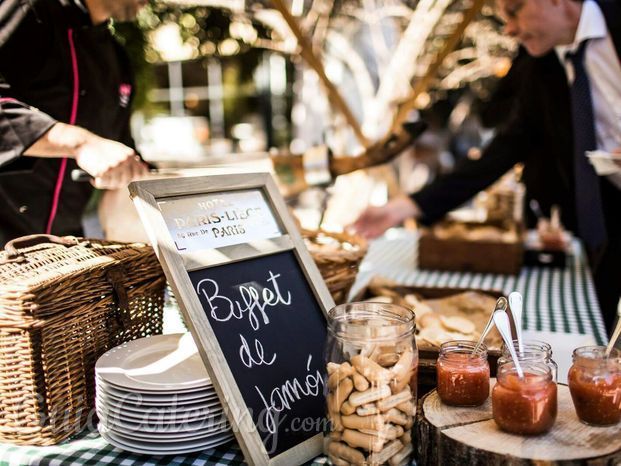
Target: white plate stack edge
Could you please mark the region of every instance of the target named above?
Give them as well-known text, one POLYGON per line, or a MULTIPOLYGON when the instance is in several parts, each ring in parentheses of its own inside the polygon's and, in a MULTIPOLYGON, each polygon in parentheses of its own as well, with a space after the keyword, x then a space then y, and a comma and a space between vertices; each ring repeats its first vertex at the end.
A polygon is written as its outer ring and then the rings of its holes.
POLYGON ((187 333, 152 336, 132 341, 112 349, 100 357, 95 366, 96 384, 96 411, 99 418, 99 433, 108 443, 123 450, 141 454, 157 455, 190 453, 218 446, 231 440, 233 435, 220 402, 208 376, 191 335, 187 333))

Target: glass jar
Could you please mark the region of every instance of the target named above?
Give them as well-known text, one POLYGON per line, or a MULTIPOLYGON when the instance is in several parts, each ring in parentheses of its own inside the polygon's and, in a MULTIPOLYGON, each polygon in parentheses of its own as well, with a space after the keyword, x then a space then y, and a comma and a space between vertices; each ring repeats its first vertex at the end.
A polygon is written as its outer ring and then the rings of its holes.
POLYGON ((490 386, 490 369, 487 357, 487 348, 483 344, 473 353, 477 342, 456 340, 447 342, 441 345, 440 352, 436 367, 437 373, 437 391, 440 398, 445 404, 456 406, 478 406, 484 403, 489 396, 490 386))
MULTIPOLYGON (((519 352, 519 348, 517 340, 513 340, 513 345, 519 360, 529 361, 530 360, 543 362, 550 367, 554 381, 557 382, 558 378, 558 365, 552 358, 553 354, 551 345, 542 341, 534 340, 524 340, 522 346, 523 350, 519 352)), ((513 362, 509 351, 505 344, 503 343, 501 351, 501 355, 497 362, 497 368, 508 362, 513 362)))
POLYGON ((492 403, 493 417, 496 423, 502 430, 512 433, 524 435, 535 435, 547 432, 554 424, 557 414, 557 386, 553 379, 550 367, 542 362, 524 361, 520 363, 525 377, 519 378, 513 362, 505 364, 498 368, 497 382, 492 391, 492 403))
POLYGON ((412 452, 411 433, 416 409, 418 354, 414 336, 415 316, 410 309, 397 305, 367 302, 338 305, 330 311, 325 356, 328 376, 327 387, 327 411, 330 422, 330 431, 325 442, 326 452, 333 464, 389 464, 397 464, 410 458, 412 452))
POLYGON ((578 418, 585 424, 600 426, 617 424, 621 419, 621 351, 613 349, 609 357, 605 357, 606 346, 586 346, 575 349, 573 353, 573 362, 568 375, 568 384, 578 418))

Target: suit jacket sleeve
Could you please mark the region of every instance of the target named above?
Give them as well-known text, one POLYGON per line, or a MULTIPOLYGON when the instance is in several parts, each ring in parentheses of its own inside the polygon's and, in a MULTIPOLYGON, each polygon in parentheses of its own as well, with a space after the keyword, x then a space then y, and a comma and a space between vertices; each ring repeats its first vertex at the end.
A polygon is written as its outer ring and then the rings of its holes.
POLYGON ((537 101, 533 98, 532 81, 533 65, 520 67, 519 73, 522 77, 522 85, 516 92, 513 115, 508 119, 508 123, 498 130, 494 138, 484 150, 479 160, 462 160, 451 173, 439 177, 430 184, 411 196, 422 211, 421 223, 428 225, 440 219, 450 211, 460 206, 482 190, 488 187, 516 164, 523 161, 531 148, 540 138, 540 124, 537 120, 540 112, 536 111, 537 101))
MULTIPOLYGON (((0 170, 7 171, 14 169, 26 169, 34 163, 35 159, 30 157, 22 159, 19 157, 35 142, 57 122, 52 117, 16 99, 10 85, 5 80, 3 76, 16 71, 10 69, 11 63, 15 63, 14 57, 22 52, 21 48, 25 41, 36 41, 41 44, 45 44, 41 36, 45 34, 45 23, 41 22, 41 11, 34 11, 36 1, 12 0, 1 0, 0 5, 0 170)), ((18 70, 24 73, 36 73, 37 60, 32 60, 32 69, 18 70)))

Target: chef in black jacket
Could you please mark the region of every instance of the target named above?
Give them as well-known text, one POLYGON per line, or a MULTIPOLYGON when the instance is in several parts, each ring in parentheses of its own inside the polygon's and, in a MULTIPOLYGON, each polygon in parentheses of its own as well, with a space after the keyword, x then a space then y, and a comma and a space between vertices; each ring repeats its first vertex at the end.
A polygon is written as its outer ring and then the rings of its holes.
POLYGON ((516 38, 530 55, 521 65, 521 84, 510 123, 499 131, 479 160, 464 160, 451 174, 441 177, 414 195, 397 197, 384 206, 368 208, 353 225, 365 237, 376 237, 388 228, 414 216, 423 224, 431 224, 490 185, 518 162, 525 163, 524 178, 529 196, 536 199, 547 209, 554 203, 561 207, 563 223, 583 240, 594 276, 596 291, 608 331, 612 328, 621 291, 621 174, 598 177, 584 155, 585 150, 598 149, 613 152, 621 149, 621 5, 615 0, 496 0, 506 20, 506 33, 516 38))
POLYGON ((33 233, 49 233, 59 235, 80 235, 82 214, 93 188, 112 189, 124 187, 129 181, 146 174, 146 166, 134 151, 129 126, 133 81, 127 56, 108 29, 110 19, 122 21, 133 19, 147 0, 0 0, 0 247, 12 238, 33 233), (72 182, 70 175, 72 170, 79 167, 94 177, 92 184, 72 182))

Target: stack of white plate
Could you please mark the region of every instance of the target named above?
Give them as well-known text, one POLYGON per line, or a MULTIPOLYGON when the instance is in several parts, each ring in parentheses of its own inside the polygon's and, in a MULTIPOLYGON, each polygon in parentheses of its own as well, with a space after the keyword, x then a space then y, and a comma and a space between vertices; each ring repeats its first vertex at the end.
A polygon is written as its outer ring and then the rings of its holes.
POLYGON ((100 420, 99 431, 102 437, 111 444, 121 449, 137 453, 154 455, 187 453, 206 449, 228 442, 233 436, 225 415, 190 334, 173 334, 148 337, 126 343, 107 352, 96 362, 96 411, 100 420))

